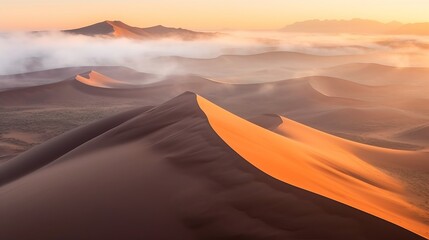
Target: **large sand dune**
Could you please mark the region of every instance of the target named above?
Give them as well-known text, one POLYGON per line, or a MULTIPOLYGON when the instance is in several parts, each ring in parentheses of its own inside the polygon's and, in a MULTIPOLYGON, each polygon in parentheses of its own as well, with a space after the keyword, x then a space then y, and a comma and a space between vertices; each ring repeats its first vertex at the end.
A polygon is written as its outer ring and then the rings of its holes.
MULTIPOLYGON (((242 157, 261 170, 277 179, 293 185, 319 194, 354 207, 400 225, 417 233, 427 236, 429 227, 425 210, 415 207, 406 200, 407 193, 399 181, 384 173, 370 164, 361 157, 356 156, 355 152, 374 151, 371 147, 360 146, 360 149, 353 143, 346 145, 345 141, 335 140, 330 136, 302 126, 287 119, 283 119, 284 123, 279 126, 278 130, 290 138, 283 138, 270 132, 265 129, 257 127, 227 112, 199 96, 198 101, 203 110, 207 114, 210 124, 219 136, 242 157)), ((403 166, 413 166, 409 159, 420 162, 420 167, 424 167, 424 171, 429 171, 429 165, 424 161, 429 158, 429 153, 424 153, 417 161, 415 156, 403 156, 399 153, 391 155, 401 157, 403 166)), ((378 155, 378 161, 395 161, 390 158, 378 155)), ((419 200, 424 203, 424 199, 419 200)))
POLYGON ((198 32, 180 28, 175 28, 165 27, 161 25, 150 27, 144 28, 134 27, 126 24, 120 21, 104 21, 98 23, 87 26, 80 28, 68 30, 62 32, 73 34, 77 34, 91 36, 99 36, 110 37, 127 38, 141 40, 145 40, 167 38, 176 38, 184 40, 191 40, 209 38, 215 37, 218 34, 206 32, 198 32))
MULTIPOLYGON (((136 110, 74 131, 37 147, 18 158, 18 162, 10 161, 0 166, 18 174, 0 187, 0 237, 6 239, 112 239, 123 238, 176 239, 229 239, 233 238, 264 239, 423 239, 409 230, 425 236, 424 224, 418 220, 418 208, 408 205, 401 182, 385 174, 369 163, 344 150, 325 156, 323 147, 312 146, 307 142, 281 136, 257 126, 231 114, 195 94, 186 93, 155 108, 136 110), (349 199, 337 192, 341 189, 350 194, 349 199), (391 204, 408 208, 394 210, 391 204), (268 154, 258 157, 257 149, 268 154), (69 147, 58 149, 56 145, 66 146, 69 141, 69 147), (403 221, 398 221, 398 216, 403 217, 403 221)), ((300 126, 295 133, 308 140, 320 136, 300 126)))
POLYGON ((138 87, 138 85, 133 85, 128 82, 115 79, 114 79, 102 74, 95 71, 90 71, 87 75, 87 76, 78 75, 76 76, 76 80, 84 84, 95 87, 108 88, 129 88, 138 87))

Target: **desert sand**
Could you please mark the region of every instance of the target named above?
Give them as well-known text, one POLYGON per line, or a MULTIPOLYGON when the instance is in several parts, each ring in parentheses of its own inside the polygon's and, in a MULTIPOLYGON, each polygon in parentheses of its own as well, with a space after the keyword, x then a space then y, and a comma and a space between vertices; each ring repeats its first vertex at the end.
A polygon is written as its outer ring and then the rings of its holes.
MULTIPOLYGON (((233 149, 241 156, 259 169, 275 178, 290 184, 319 194, 346 204, 402 226, 423 236, 428 236, 429 225, 422 223, 428 219, 424 219, 425 210, 417 208, 402 198, 407 195, 402 184, 352 153, 366 149, 353 148, 353 144, 346 145, 339 140, 335 141, 330 137, 322 133, 316 134, 310 129, 283 118, 283 123, 277 128, 280 132, 293 137, 283 138, 267 130, 251 124, 227 112, 202 98, 198 98, 198 102, 208 117, 210 124, 219 136, 233 149)), ((419 158, 424 159, 429 159, 429 154, 427 153, 419 158)), ((390 158, 377 156, 386 161, 390 161, 390 158)), ((426 162, 424 166, 429 172, 429 166, 426 162)), ((412 164, 404 161, 403 165, 412 164)), ((417 159, 411 156, 407 156, 411 159, 417 159)), ((406 161, 407 157, 401 160, 406 161)))
POLYGON ((76 76, 76 80, 84 84, 95 87, 108 88, 127 88, 138 87, 125 82, 108 77, 102 74, 95 71, 90 71, 92 72, 89 72, 87 77, 79 75, 76 76))
MULTIPOLYGON (((9 114, 19 121, 20 109, 26 109, 27 114, 32 107, 36 112, 54 113, 50 109, 60 112, 80 111, 93 112, 86 121, 97 119, 97 108, 104 110, 98 114, 105 116, 106 107, 117 106, 116 112, 140 106, 157 105, 185 91, 191 91, 200 94, 245 118, 272 113, 281 115, 326 132, 355 141, 388 148, 416 150, 427 148, 429 138, 413 130, 424 128, 429 120, 429 102, 420 83, 424 81, 423 72, 415 72, 419 79, 398 85, 398 81, 406 77, 393 79, 390 85, 384 77, 380 80, 385 84, 368 85, 356 82, 359 78, 355 71, 343 72, 344 79, 324 76, 315 76, 271 82, 264 82, 252 84, 233 84, 220 82, 193 75, 172 75, 164 76, 139 72, 128 68, 118 67, 95 67, 91 77, 85 66, 83 73, 77 74, 82 81, 78 81, 72 73, 78 69, 70 69, 47 71, 46 76, 51 83, 34 86, 17 88, 0 93, 0 101, 4 108, 3 115, 9 114), (72 75, 64 81, 54 77, 58 71, 60 76, 72 75)), ((4 139, 3 155, 8 155, 14 149, 24 149, 33 145, 18 146, 16 141, 4 139)), ((19 78, 32 80, 44 75, 41 71, 23 75, 19 78)), ((60 119, 57 124, 63 133, 77 124, 62 124, 60 119)), ((375 70, 370 74, 363 70, 363 78, 372 76, 372 84, 377 80, 375 70)), ((4 132, 21 131, 17 128, 4 125, 4 132)), ((11 81, 17 82, 18 76, 10 76, 11 81)), ((50 117, 57 118, 57 114, 50 117)), ((405 70, 410 73, 412 69, 405 70)))
POLYGON ((8 50, 0 58, 0 74, 0 240, 118 239, 264 239, 391 240, 429 239, 429 79, 427 23, 380 22, 361 19, 298 22, 278 31, 228 31, 224 33, 197 31, 162 26, 134 27, 120 21, 105 21, 71 30, 16 33, 0 33, 0 46, 8 50))
MULTIPOLYGON (((138 109, 109 118, 70 132, 38 146, 15 159, 0 165, 0 170, 11 173, 0 188, 0 211, 5 215, 0 220, 0 237, 7 239, 59 239, 93 238, 113 239, 122 238, 193 239, 210 238, 221 239, 241 237, 248 239, 300 239, 304 238, 347 239, 424 239, 410 232, 418 230, 422 223, 418 222, 408 230, 388 222, 393 219, 381 219, 361 210, 391 208, 381 203, 407 204, 401 197, 401 184, 355 156, 347 163, 338 159, 325 162, 316 158, 318 152, 300 143, 259 127, 220 108, 201 97, 191 93, 186 93, 157 107, 138 109), (329 198, 336 194, 324 192, 328 197, 317 194, 318 183, 332 182, 332 178, 336 179, 334 193, 337 188, 344 188, 352 183, 358 184, 347 192, 361 191, 370 203, 361 203, 359 198, 352 201, 359 204, 351 207, 329 198), (265 144, 261 138, 273 141, 269 149, 276 150, 256 161, 242 151, 260 148, 265 144), (295 176, 290 183, 276 180, 269 175, 279 177, 279 168, 271 168, 277 164, 293 167, 288 173, 295 176), (344 178, 309 163, 325 166, 328 162, 341 169, 354 172, 336 172, 344 178), (368 190, 377 190, 386 195, 374 196, 368 190), (366 177, 377 182, 364 181, 357 176, 366 177), (310 189, 300 189, 301 183, 310 189), (233 142, 240 138, 239 147, 233 142), (324 181, 316 181, 316 175, 324 181), (241 125, 239 129, 233 128, 237 124, 241 125), (306 150, 298 154, 297 149, 306 150), (285 160, 279 160, 284 153, 285 160)), ((399 224, 403 227, 412 220, 405 208, 402 212, 386 212, 383 217, 399 215, 409 217, 399 224)), ((333 156, 350 156, 343 152, 333 156)), ((284 178, 289 174, 280 173, 284 178)))

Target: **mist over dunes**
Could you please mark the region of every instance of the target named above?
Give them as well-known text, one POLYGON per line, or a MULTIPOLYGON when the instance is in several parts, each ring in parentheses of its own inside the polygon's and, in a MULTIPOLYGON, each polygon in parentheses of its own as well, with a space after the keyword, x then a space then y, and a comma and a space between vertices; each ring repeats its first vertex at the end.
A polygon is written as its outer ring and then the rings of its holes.
POLYGON ((293 24, 280 31, 240 31, 206 32, 156 25, 152 27, 134 27, 120 21, 105 21, 70 30, 25 32, 0 33, 0 176, 0 239, 14 240, 95 239, 357 239, 424 239, 429 237, 429 89, 429 43, 424 24, 383 23, 369 20, 314 20, 293 24))
MULTIPOLYGON (((321 65, 311 61, 304 63, 304 68, 312 69, 356 62, 374 63, 399 67, 428 67, 429 57, 425 50, 429 45, 429 41, 425 36, 416 37, 396 35, 372 34, 358 35, 354 34, 332 35, 328 33, 319 33, 315 36, 311 34, 272 31, 256 32, 231 31, 222 33, 199 32, 178 28, 171 28, 160 26, 144 28, 132 27, 120 21, 105 21, 89 26, 72 30, 28 33, 22 32, 7 32, 0 34, 0 48, 3 53, 0 57, 0 74, 6 75, 57 68, 89 66, 124 66, 133 68, 141 71, 162 74, 192 72, 177 66, 174 61, 170 64, 158 65, 157 57, 178 57, 204 59, 221 58, 227 59, 229 55, 245 55, 260 54, 270 52, 292 52, 320 56, 343 56, 343 60, 332 64, 321 65), (355 56, 350 61, 346 61, 347 56, 355 56)), ((298 61, 294 62, 292 57, 282 70, 287 75, 303 76, 291 69, 302 68, 298 61)), ((263 69, 255 69, 252 74, 246 70, 246 74, 262 81, 259 73, 269 67, 264 65, 263 69)), ((216 70, 216 74, 212 74, 214 78, 223 73, 216 70)), ((228 72, 228 77, 236 77, 228 72)), ((274 80, 280 80, 270 77, 274 80)))

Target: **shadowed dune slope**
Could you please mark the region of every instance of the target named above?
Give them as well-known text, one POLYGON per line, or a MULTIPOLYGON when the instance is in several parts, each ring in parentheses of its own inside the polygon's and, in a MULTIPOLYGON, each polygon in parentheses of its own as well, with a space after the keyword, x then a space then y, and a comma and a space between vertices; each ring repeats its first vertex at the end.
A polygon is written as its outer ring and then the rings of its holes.
POLYGON ((29 151, 25 152, 12 160, 14 161, 8 161, 2 164, 0 168, 0 186, 16 179, 40 168, 54 161, 58 158, 95 137, 117 126, 135 116, 150 109, 152 107, 142 107, 115 115, 98 121, 89 125, 77 128, 52 139, 41 145, 35 147, 29 151))
POLYGON ((149 78, 153 78, 154 76, 150 74, 138 72, 132 69, 126 67, 114 66, 83 66, 81 67, 69 67, 38 71, 18 74, 6 75, 0 75, 0 91, 4 91, 9 89, 44 85, 47 84, 58 82, 71 78, 79 74, 85 73, 91 71, 96 71, 105 75, 115 78, 124 78, 131 82, 136 81, 141 81, 149 78))
POLYGON ((395 67, 371 63, 350 63, 352 64, 347 64, 324 69, 318 71, 319 74, 329 76, 345 79, 362 84, 375 86, 379 86, 391 84, 399 84, 415 86, 425 86, 429 84, 428 78, 429 72, 429 68, 405 67, 395 67))
POLYGON ((153 63, 160 67, 171 66, 175 66, 183 72, 197 74, 204 76, 216 76, 223 71, 229 74, 245 73, 251 71, 281 68, 298 69, 312 69, 333 67, 338 65, 359 62, 372 62, 380 56, 374 55, 349 55, 327 56, 314 55, 296 52, 279 51, 275 52, 266 52, 257 54, 245 55, 223 55, 213 58, 206 59, 181 57, 176 56, 160 57, 154 59, 153 63))
POLYGON ((63 106, 71 107, 104 106, 111 104, 134 106, 157 105, 185 91, 191 91, 202 95, 241 116, 247 117, 269 113, 283 115, 316 128, 343 136, 358 136, 351 139, 387 147, 406 149, 420 149, 428 145, 427 140, 419 139, 409 141, 405 139, 397 139, 390 137, 401 131, 423 125, 428 121, 429 107, 429 99, 411 98, 409 94, 391 94, 388 90, 396 89, 400 91, 400 87, 365 86, 345 80, 329 77, 320 76, 292 79, 269 83, 249 84, 230 84, 214 82, 201 77, 189 75, 174 75, 161 77, 156 75, 141 73, 125 68, 113 68, 109 71, 105 69, 95 71, 101 74, 91 73, 80 74, 79 81, 74 78, 64 81, 45 85, 11 90, 0 93, 0 105, 4 107, 63 106), (385 139, 405 142, 389 142, 385 139))
POLYGON ((400 139, 413 140, 420 141, 426 143, 427 140, 429 136, 429 124, 420 126, 410 129, 408 129, 402 132, 398 133, 395 137, 400 139))
MULTIPOLYGON (((219 127, 240 123, 245 131, 262 129, 253 124, 233 116, 193 93, 185 93, 155 108, 130 116, 128 120, 89 139, 83 144, 64 150, 49 164, 0 187, 0 239, 138 239, 300 239, 423 239, 413 233, 384 220, 324 197, 298 188, 273 178, 253 166, 237 154, 241 150, 218 137, 217 133, 219 127), (212 118, 218 114, 226 120, 212 118)), ((55 148, 55 140, 41 145, 38 150, 31 150, 26 153, 40 159, 55 148)), ((267 166, 278 160, 271 155, 260 157, 267 166)), ((241 138, 242 146, 253 147, 253 135, 251 139, 241 138)), ((382 185, 390 189, 398 188, 397 183, 388 181, 382 185)), ((306 181, 316 181, 319 175, 306 175, 306 181)), ((280 141, 291 141, 274 133, 268 132, 280 141)), ((287 161, 306 161, 290 157, 287 161)), ((381 173, 376 178, 389 179, 381 173)), ((87 137, 87 132, 78 132, 83 137, 87 137)), ((60 141, 66 141, 71 136, 65 136, 60 141)), ((71 142, 78 137, 72 135, 71 142)), ((33 161, 29 158, 21 163, 33 161)), ((98 128, 96 122, 91 128, 98 128)))

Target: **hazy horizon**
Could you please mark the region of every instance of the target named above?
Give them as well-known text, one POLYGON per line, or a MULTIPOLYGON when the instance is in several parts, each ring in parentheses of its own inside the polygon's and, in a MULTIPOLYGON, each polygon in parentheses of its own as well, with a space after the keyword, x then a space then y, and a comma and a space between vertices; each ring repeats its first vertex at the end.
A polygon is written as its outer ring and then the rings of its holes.
POLYGON ((382 22, 398 21, 404 23, 425 22, 429 21, 426 12, 429 6, 429 2, 420 0, 405 1, 405 0, 390 1, 384 0, 375 2, 367 0, 362 1, 352 0, 347 2, 336 0, 323 1, 309 0, 304 1, 272 0, 262 2, 238 0, 232 1, 223 0, 214 2, 203 1, 195 2, 188 0, 184 1, 180 4, 175 4, 173 0, 149 1, 140 1, 130 0, 120 1, 114 0, 104 1, 96 0, 89 3, 81 0, 69 1, 21 0, 17 1, 4 0, 0 12, 0 30, 54 30, 75 28, 106 20, 120 20, 134 26, 145 26, 162 25, 187 28, 197 30, 269 30, 278 29, 294 22, 316 19, 342 19, 347 20, 356 18, 374 20, 382 22), (172 9, 170 5, 176 5, 172 9))

